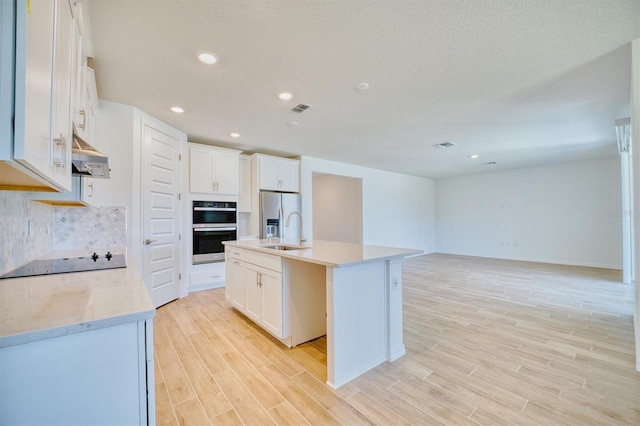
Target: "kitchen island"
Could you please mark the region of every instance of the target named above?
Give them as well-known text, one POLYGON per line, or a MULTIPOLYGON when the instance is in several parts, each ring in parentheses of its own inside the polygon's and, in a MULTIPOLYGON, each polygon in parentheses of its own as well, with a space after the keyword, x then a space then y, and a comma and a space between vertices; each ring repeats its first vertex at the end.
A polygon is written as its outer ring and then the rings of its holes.
POLYGON ((155 308, 140 275, 129 260, 127 268, 6 279, 0 280, 0 396, 0 424, 155 424, 153 346, 153 320, 155 308))
POLYGON ((327 385, 337 388, 385 361, 393 361, 405 354, 402 326, 402 282, 401 265, 404 258, 422 253, 421 250, 386 247, 317 240, 303 245, 277 239, 232 241, 226 242, 227 277, 226 296, 233 306, 284 343, 293 346, 327 334, 327 385))

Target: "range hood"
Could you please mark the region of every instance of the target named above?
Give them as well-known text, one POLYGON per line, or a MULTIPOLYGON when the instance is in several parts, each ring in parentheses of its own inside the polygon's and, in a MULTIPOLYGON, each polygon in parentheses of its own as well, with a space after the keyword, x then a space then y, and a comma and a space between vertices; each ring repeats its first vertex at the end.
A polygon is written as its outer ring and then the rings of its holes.
POLYGON ((101 178, 110 179, 110 171, 108 163, 108 158, 102 154, 74 132, 73 134, 72 157, 72 175, 85 176, 95 178, 101 178))

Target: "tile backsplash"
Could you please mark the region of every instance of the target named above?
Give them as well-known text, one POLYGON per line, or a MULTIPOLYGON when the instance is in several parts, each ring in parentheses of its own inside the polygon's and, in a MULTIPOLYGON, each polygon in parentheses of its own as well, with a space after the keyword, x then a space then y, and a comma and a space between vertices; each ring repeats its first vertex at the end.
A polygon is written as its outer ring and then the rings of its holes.
POLYGON ((126 245, 126 207, 57 207, 28 200, 30 193, 17 191, 0 191, 0 275, 17 268, 39 257, 47 255, 53 250, 98 250, 107 249, 113 252, 121 252, 126 245))
POLYGON ((88 250, 109 249, 126 246, 126 207, 87 207, 83 208, 69 207, 54 207, 53 240, 52 246, 53 250, 79 250, 84 249, 88 250))
POLYGON ((16 191, 0 191, 0 274, 14 269, 30 261, 51 251, 53 239, 52 230, 54 207, 29 200, 29 193, 16 191))

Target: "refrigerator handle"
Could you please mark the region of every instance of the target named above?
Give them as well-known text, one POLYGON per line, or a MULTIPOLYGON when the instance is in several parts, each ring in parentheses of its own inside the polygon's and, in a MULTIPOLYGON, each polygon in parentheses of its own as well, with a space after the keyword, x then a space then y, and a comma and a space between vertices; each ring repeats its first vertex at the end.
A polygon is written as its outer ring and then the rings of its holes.
POLYGON ((284 213, 282 203, 281 201, 279 208, 279 237, 282 241, 284 238, 284 233, 285 235, 284 226, 284 213))

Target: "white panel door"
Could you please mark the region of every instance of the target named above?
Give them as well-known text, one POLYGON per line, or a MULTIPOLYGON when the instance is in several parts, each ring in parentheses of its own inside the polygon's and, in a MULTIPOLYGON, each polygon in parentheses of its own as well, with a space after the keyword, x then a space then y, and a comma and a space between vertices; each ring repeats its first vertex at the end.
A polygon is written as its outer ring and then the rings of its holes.
POLYGON ((173 137, 144 124, 143 129, 143 239, 143 272, 145 284, 149 287, 155 306, 161 306, 179 297, 179 264, 180 224, 181 220, 179 194, 180 188, 180 141, 173 137))

